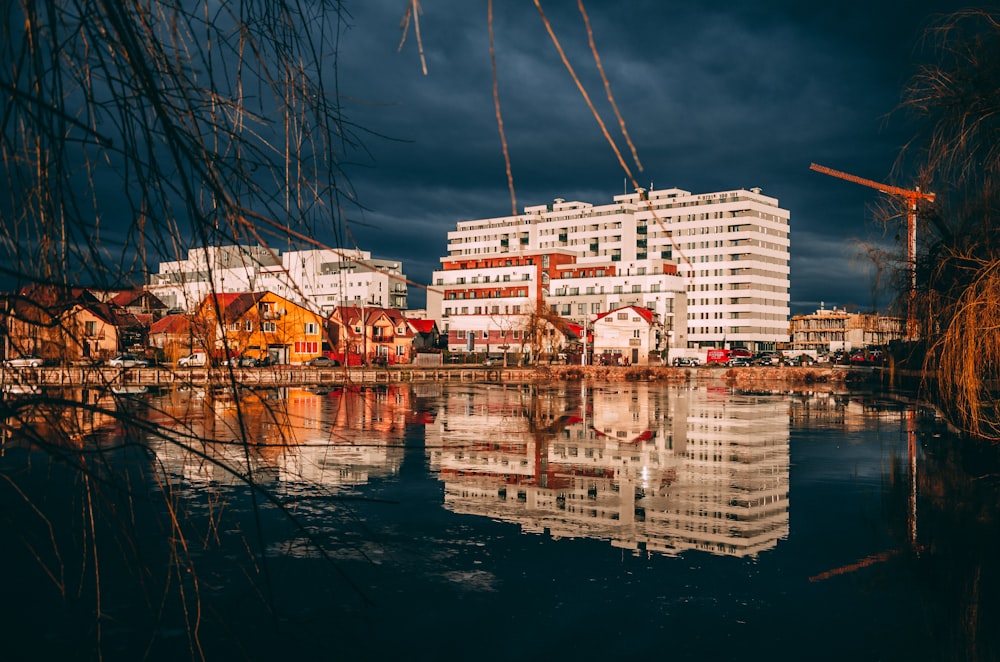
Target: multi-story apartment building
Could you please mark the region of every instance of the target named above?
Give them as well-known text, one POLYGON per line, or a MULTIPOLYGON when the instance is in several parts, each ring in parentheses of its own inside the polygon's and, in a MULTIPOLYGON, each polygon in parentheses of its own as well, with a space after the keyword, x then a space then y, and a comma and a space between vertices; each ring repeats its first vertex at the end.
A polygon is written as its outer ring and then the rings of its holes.
POLYGON ((368 251, 341 249, 325 249, 279 252, 261 246, 232 245, 188 250, 187 259, 161 263, 157 274, 151 276, 148 289, 170 308, 191 311, 210 293, 224 293, 266 291, 325 315, 341 305, 366 305, 405 309, 407 296, 406 279, 399 261, 373 259, 368 251))
POLYGON ((458 314, 447 298, 461 278, 470 279, 469 263, 516 264, 519 258, 550 255, 550 262, 558 255, 562 269, 594 268, 594 293, 570 295, 571 284, 551 281, 562 274, 548 274, 550 280, 522 285, 560 313, 568 309, 571 317, 579 317, 580 305, 588 316, 637 302, 620 294, 638 295, 639 305, 656 307, 665 324, 671 317, 686 316, 686 345, 691 347, 744 346, 754 349, 771 349, 788 338, 789 292, 789 212, 779 207, 777 199, 766 196, 757 189, 698 194, 673 188, 616 195, 611 204, 603 205, 557 199, 550 205, 527 206, 520 215, 458 222, 456 230, 448 232, 448 254, 433 277, 432 292, 428 294, 428 313, 444 329, 458 321, 449 315, 472 314, 473 306, 463 306, 471 312, 458 314), (623 276, 637 279, 641 276, 660 276, 640 284, 629 281, 627 293, 623 276), (620 297, 599 296, 600 286, 620 297), (683 308, 678 307, 679 293, 687 294, 683 308), (621 280, 621 292, 614 292, 616 278, 621 280), (664 263, 674 265, 674 271, 659 266, 664 263))

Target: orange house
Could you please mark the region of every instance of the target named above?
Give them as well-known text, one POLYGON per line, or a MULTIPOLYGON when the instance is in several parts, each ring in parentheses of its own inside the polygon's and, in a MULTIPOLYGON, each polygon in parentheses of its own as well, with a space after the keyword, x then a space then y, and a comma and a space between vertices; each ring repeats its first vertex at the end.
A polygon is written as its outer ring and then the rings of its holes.
POLYGON ((206 321, 210 336, 204 343, 204 347, 212 347, 219 357, 228 349, 231 355, 247 355, 259 360, 266 357, 278 364, 300 364, 320 355, 324 340, 325 329, 324 318, 319 314, 270 292, 247 292, 243 293, 221 293, 207 296, 200 305, 198 315, 206 321))

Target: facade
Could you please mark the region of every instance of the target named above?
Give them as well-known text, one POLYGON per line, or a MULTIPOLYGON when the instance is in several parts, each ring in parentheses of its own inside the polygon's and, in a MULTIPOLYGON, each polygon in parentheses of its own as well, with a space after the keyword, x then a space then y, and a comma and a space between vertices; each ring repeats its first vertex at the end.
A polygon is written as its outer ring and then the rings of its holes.
POLYGON ((637 306, 627 306, 598 315, 593 324, 593 349, 594 363, 620 365, 660 365, 659 355, 650 355, 659 349, 662 327, 653 311, 637 306))
POLYGON ((190 249, 186 260, 161 263, 157 274, 151 275, 148 290, 157 296, 168 308, 191 312, 212 292, 221 294, 260 291, 268 291, 296 304, 327 315, 337 306, 366 304, 402 309, 406 309, 407 283, 400 261, 373 259, 368 251, 341 249, 326 249, 280 252, 261 246, 232 245, 217 247, 190 249))
POLYGON ((296 364, 303 363, 321 354, 325 333, 325 320, 315 312, 270 292, 223 293, 203 300, 198 314, 209 331, 207 337, 200 340, 206 350, 215 353, 226 348, 234 355, 246 355, 257 359, 268 358, 276 364, 296 364))
POLYGON ((811 314, 793 316, 790 323, 791 339, 791 351, 796 352, 811 352, 819 354, 838 351, 848 351, 876 346, 884 346, 895 340, 903 340, 905 333, 905 322, 903 318, 864 313, 850 313, 836 308, 829 310, 822 308, 811 314))
POLYGON ((582 324, 595 322, 597 317, 610 311, 630 306, 643 308, 655 315, 661 334, 656 346, 650 346, 648 350, 679 348, 687 347, 687 299, 684 282, 672 260, 647 259, 627 262, 614 262, 605 265, 575 264, 561 269, 560 277, 551 282, 547 300, 552 311, 566 318, 576 320, 582 324))
POLYGON ((22 354, 34 354, 49 362, 101 361, 110 358, 120 351, 145 348, 147 327, 136 316, 113 304, 101 301, 87 289, 33 286, 6 297, 4 303, 5 323, 4 357, 12 357, 22 354))
POLYGON ((411 363, 416 331, 399 310, 375 307, 353 306, 343 306, 335 309, 329 319, 336 332, 331 335, 337 338, 332 349, 333 353, 348 365, 362 365, 381 364, 386 365, 411 363))
MULTIPOLYGON (((639 284, 639 292, 632 291, 637 283, 621 284, 623 294, 639 294, 640 305, 651 306, 674 331, 673 347, 721 347, 734 344, 754 349, 771 349, 788 340, 789 290, 789 212, 779 207, 777 199, 765 196, 757 189, 698 194, 673 188, 616 195, 611 204, 603 205, 557 199, 550 205, 527 206, 520 215, 458 222, 456 229, 448 233, 448 255, 442 259, 442 269, 434 274, 432 288, 441 290, 440 296, 428 296, 428 314, 438 320, 443 329, 469 320, 457 320, 451 315, 473 313, 474 305, 450 303, 447 294, 456 286, 470 283, 458 283, 460 265, 485 263, 515 266, 520 259, 559 255, 565 265, 604 271, 601 278, 638 277, 642 268, 651 276, 657 262, 675 264, 675 273, 661 272, 659 303, 651 290, 655 281, 639 284), (680 312, 678 288, 687 297, 680 312), (670 321, 680 313, 683 325, 670 321), (668 275, 678 280, 679 288, 672 285, 668 275), (671 300, 674 312, 665 310, 671 300), (682 345, 680 329, 686 326, 682 345)), ((625 303, 634 306, 634 301, 597 298, 577 299, 584 295, 552 294, 551 283, 526 281, 522 286, 562 312, 567 306, 575 318, 582 304, 589 318, 625 303)), ((501 300, 499 307, 516 303, 501 300)), ((608 280, 605 291, 616 286, 608 280)))

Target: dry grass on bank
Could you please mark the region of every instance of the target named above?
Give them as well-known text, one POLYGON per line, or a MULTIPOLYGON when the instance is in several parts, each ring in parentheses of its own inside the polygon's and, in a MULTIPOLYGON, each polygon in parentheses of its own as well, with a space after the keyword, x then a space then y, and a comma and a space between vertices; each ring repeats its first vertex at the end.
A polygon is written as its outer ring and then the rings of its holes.
POLYGON ((660 381, 670 383, 717 379, 738 387, 751 387, 766 383, 775 383, 801 385, 824 384, 842 384, 847 381, 850 371, 836 368, 783 367, 718 368, 714 367, 684 368, 677 367, 645 366, 618 367, 614 366, 574 366, 542 366, 536 369, 541 379, 568 381, 580 380, 613 382, 632 381, 660 381))

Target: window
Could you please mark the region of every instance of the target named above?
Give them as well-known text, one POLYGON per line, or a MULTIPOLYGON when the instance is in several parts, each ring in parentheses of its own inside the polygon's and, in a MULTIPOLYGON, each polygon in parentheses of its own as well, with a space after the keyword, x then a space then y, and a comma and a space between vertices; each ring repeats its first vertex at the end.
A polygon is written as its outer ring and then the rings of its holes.
POLYGON ((396 353, 397 357, 401 357, 405 355, 405 347, 402 345, 397 345, 396 348, 396 353))
POLYGON ((317 354, 319 351, 319 343, 315 341, 296 341, 294 344, 294 352, 301 354, 317 354))
POLYGON ((304 327, 304 331, 305 335, 318 335, 318 324, 309 322, 311 323, 305 323, 304 327))
POLYGON ((253 321, 251 320, 245 320, 244 325, 244 330, 249 333, 249 332, 253 332, 253 321))
POLYGON ((641 285, 636 284, 632 286, 632 293, 640 293, 641 291, 641 285))
POLYGON ((261 331, 265 333, 272 333, 276 332, 276 322, 261 322, 261 331))
POLYGON ((628 320, 628 313, 620 312, 616 316, 618 320, 628 320))
POLYGON ((97 321, 86 321, 85 324, 85 331, 86 335, 91 336, 96 335, 97 331, 97 321))

